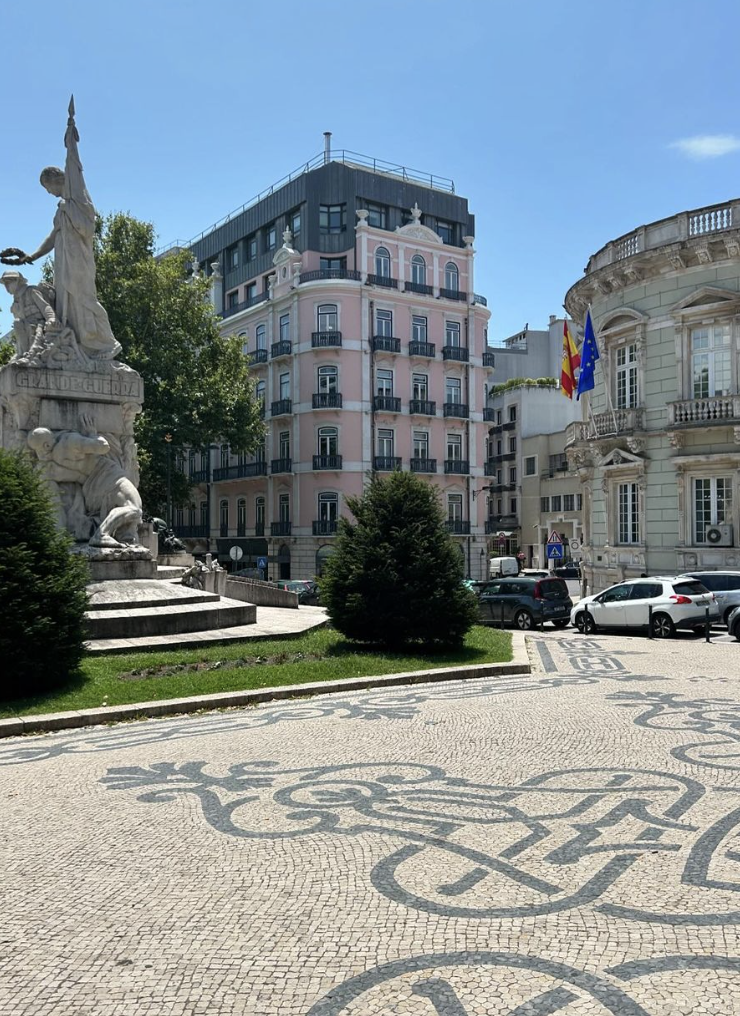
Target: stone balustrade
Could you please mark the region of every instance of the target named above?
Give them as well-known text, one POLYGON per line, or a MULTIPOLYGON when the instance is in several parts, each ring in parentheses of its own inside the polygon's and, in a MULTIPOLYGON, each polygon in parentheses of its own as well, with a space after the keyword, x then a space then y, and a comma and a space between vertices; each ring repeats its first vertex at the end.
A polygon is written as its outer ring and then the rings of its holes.
POLYGON ((644 417, 643 410, 638 407, 628 409, 615 409, 593 415, 588 421, 570 423, 566 429, 565 447, 567 448, 579 443, 610 436, 630 435, 644 429, 644 417))
POLYGON ((669 418, 668 427, 682 427, 731 424, 740 423, 740 395, 728 395, 677 401, 668 405, 669 418))

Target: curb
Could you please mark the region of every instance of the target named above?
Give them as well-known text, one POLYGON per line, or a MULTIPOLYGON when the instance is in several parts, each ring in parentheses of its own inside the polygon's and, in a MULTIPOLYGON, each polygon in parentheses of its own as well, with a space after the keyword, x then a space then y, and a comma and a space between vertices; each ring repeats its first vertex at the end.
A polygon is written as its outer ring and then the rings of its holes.
POLYGON ((219 693, 185 698, 161 700, 48 714, 40 714, 0 719, 0 739, 25 734, 77 728, 143 718, 176 715, 205 710, 216 710, 302 697, 309 697, 339 692, 389 688, 422 683, 436 683, 498 676, 529 675, 532 669, 528 659, 524 636, 516 631, 512 636, 512 661, 507 663, 485 664, 434 669, 269 688, 219 693))

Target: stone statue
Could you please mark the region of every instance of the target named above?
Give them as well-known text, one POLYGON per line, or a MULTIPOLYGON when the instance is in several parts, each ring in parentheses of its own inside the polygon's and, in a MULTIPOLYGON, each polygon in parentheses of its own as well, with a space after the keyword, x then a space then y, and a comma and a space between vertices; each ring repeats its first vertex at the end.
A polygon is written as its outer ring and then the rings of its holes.
POLYGON ((55 310, 55 295, 53 287, 46 283, 31 285, 21 273, 16 271, 4 272, 0 278, 0 282, 13 298, 11 309, 14 319, 14 334, 16 345, 16 357, 21 358, 27 356, 33 347, 39 348, 43 347, 43 335, 46 329, 58 327, 58 321, 55 310))
POLYGON ((40 176, 41 185, 51 194, 60 198, 51 233, 31 255, 15 247, 0 252, 0 262, 16 266, 32 263, 44 255, 54 251, 54 286, 56 293, 56 313, 62 326, 70 328, 82 350, 90 356, 105 360, 114 358, 121 348, 112 333, 107 313, 98 301, 95 282, 95 265, 93 253, 93 241, 95 226, 95 210, 85 184, 78 149, 79 136, 74 119, 74 101, 72 97, 64 141, 67 152, 65 171, 55 167, 45 167, 40 176))
MULTIPOLYGON (((142 518, 142 507, 139 493, 122 468, 110 454, 110 444, 103 436, 95 435, 93 421, 83 417, 82 423, 88 430, 87 434, 70 431, 55 432, 43 427, 36 428, 29 434, 28 443, 37 454, 42 470, 60 508, 68 517, 70 495, 60 485, 76 484, 80 487, 85 516, 98 521, 97 528, 89 541, 90 547, 113 547, 136 544, 139 524, 142 518)), ((79 530, 79 500, 73 506, 74 518, 65 517, 65 527, 79 530)))

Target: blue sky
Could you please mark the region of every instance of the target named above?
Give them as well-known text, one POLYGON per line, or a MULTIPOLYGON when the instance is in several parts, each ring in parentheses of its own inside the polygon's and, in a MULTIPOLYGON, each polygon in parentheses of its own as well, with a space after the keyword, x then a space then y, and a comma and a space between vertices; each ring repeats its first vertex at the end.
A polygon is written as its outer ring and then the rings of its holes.
MULTIPOLYGON (((155 223, 161 242, 191 237, 321 150, 323 130, 332 130, 335 145, 452 178, 476 215, 476 291, 489 297, 491 339, 545 324, 596 248, 642 223, 740 194, 740 95, 732 46, 740 30, 740 5, 728 0, 626 0, 610 4, 572 0, 505 3, 494 0, 380 0, 286 0, 270 5, 232 0, 127 0, 120 4, 91 0, 36 0, 32 7, 6 3, 3 10, 3 158, 0 162, 0 245, 33 250, 49 230, 55 203, 37 184, 41 167, 63 163, 63 137, 69 93, 75 93, 87 185, 100 212, 124 210, 155 223)), ((0 334, 10 327, 9 298, 0 289, 0 334)))

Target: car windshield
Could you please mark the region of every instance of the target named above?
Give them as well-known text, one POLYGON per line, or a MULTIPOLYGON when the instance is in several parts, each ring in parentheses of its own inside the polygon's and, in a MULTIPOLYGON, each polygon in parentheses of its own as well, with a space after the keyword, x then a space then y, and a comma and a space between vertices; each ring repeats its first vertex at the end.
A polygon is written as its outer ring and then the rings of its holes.
POLYGON ((561 579, 555 578, 539 581, 540 596, 547 600, 562 600, 568 598, 569 594, 566 583, 561 579))
POLYGON ((706 594, 710 591, 698 580, 685 580, 680 582, 675 583, 673 587, 676 594, 687 596, 697 596, 706 594))
POLYGON ((721 591, 727 589, 727 580, 724 575, 716 574, 706 574, 708 575, 694 576, 696 580, 702 583, 708 591, 721 591))

